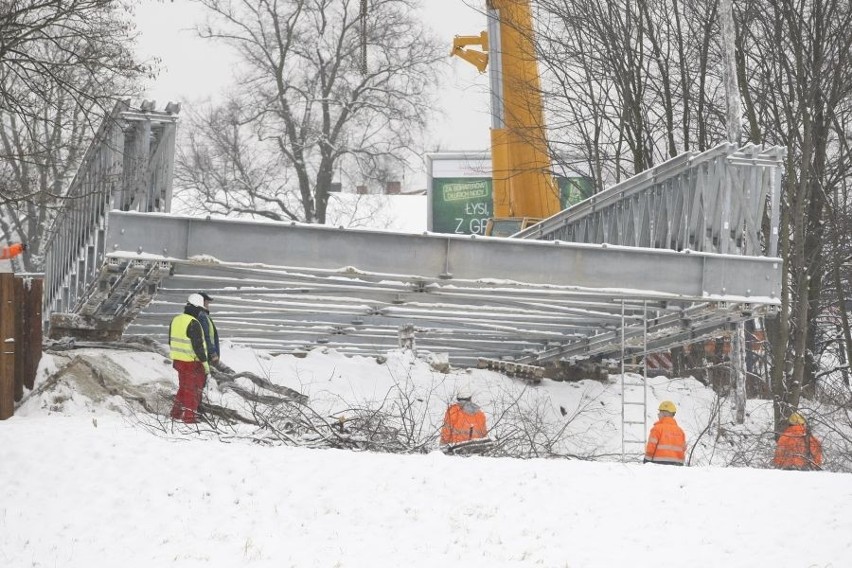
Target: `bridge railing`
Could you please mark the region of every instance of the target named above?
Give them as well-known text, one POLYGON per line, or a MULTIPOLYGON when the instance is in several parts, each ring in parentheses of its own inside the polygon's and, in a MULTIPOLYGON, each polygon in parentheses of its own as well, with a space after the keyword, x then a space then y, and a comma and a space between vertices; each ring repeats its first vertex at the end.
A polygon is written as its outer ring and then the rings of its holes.
POLYGON ((782 147, 764 148, 752 145, 737 149, 733 144, 723 144, 701 154, 685 153, 601 192, 515 235, 522 238, 630 246, 756 256, 777 257, 780 187, 786 149, 782 147), (766 214, 770 230, 764 234, 762 224, 766 214))
POLYGON ((146 212, 170 212, 176 124, 179 105, 170 103, 164 112, 153 110, 153 103, 144 102, 139 109, 131 108, 129 101, 120 101, 104 121, 86 152, 64 199, 63 205, 50 230, 45 263, 44 318, 53 313, 78 311, 90 290, 98 281, 106 260, 105 236, 109 211, 113 209, 146 212))

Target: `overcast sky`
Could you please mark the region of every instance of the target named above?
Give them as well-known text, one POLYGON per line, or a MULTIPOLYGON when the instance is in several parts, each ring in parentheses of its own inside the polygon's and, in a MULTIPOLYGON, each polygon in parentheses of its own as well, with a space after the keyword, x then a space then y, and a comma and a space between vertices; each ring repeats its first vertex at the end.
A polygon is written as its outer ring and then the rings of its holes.
MULTIPOLYGON (((197 37, 193 26, 204 18, 203 10, 188 0, 175 0, 171 2, 158 2, 149 0, 137 9, 137 23, 140 32, 139 49, 143 56, 160 58, 163 70, 157 79, 151 84, 147 96, 156 100, 160 109, 170 100, 182 100, 186 104, 214 96, 228 85, 232 72, 233 59, 228 48, 197 37)), ((489 116, 487 89, 487 76, 479 74, 473 66, 457 58, 448 57, 454 35, 475 35, 486 28, 485 16, 480 11, 485 1, 473 0, 424 0, 424 17, 437 36, 445 40, 449 64, 448 83, 441 88, 441 106, 446 117, 437 119, 430 136, 431 149, 439 148, 444 151, 487 149, 489 142, 489 116)))

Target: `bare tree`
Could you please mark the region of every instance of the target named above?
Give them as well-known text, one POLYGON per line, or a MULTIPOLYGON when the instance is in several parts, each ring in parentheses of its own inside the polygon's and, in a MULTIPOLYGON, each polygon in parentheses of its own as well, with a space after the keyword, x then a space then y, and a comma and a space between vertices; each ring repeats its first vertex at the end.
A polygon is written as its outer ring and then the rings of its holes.
POLYGON ((236 48, 242 62, 239 93, 196 123, 189 151, 180 158, 178 175, 184 186, 209 196, 212 190, 219 201, 232 200, 242 213, 250 209, 259 216, 325 223, 332 181, 361 184, 382 174, 389 161, 405 167, 406 160, 419 153, 419 138, 426 121, 439 60, 447 55, 427 33, 417 17, 414 0, 372 0, 365 18, 361 18, 361 3, 354 0, 295 0, 290 2, 197 0, 211 12, 211 23, 199 31, 203 37, 224 41, 236 48), (221 123, 227 123, 227 133, 211 131, 221 123), (225 193, 246 193, 250 195, 224 197, 225 193), (366 67, 363 60, 362 45, 366 45, 366 67))
MULTIPOLYGON (((702 150, 725 139, 725 126, 737 126, 742 115, 747 125, 746 141, 787 146, 789 152, 783 186, 780 246, 785 266, 780 316, 767 326, 773 349, 772 380, 778 421, 798 405, 801 394, 812 395, 817 368, 817 315, 822 308, 823 284, 828 276, 841 296, 843 287, 842 263, 848 256, 838 251, 827 255, 826 214, 830 205, 835 216, 830 224, 840 230, 845 224, 840 215, 849 209, 843 191, 852 171, 848 148, 849 113, 852 96, 852 9, 847 1, 835 0, 782 0, 771 5, 755 0, 733 3, 733 31, 730 25, 730 4, 715 2, 643 0, 623 4, 597 1, 570 3, 541 0, 541 48, 551 91, 551 115, 560 118, 550 138, 570 148, 567 154, 586 161, 601 187, 674 154, 691 148, 702 150), (724 78, 739 85, 742 112, 725 103, 724 78), (722 48, 733 41, 735 59, 723 66, 722 48), (728 17, 724 35, 729 39, 720 43, 719 16, 728 17), (627 164, 619 163, 620 155, 632 156, 627 164)), ((728 88, 727 95, 735 102, 737 93, 728 88)))
POLYGON ((134 83, 152 68, 137 62, 132 53, 133 30, 123 3, 105 0, 10 0, 0 5, 0 157, 0 237, 28 241, 29 249, 24 258, 28 269, 40 269, 44 233, 50 225, 54 208, 63 200, 63 192, 99 122, 116 100, 134 93, 134 83))
POLYGON ((753 116, 766 142, 784 145, 789 149, 782 194, 781 253, 786 269, 783 276, 782 305, 779 317, 768 327, 773 346, 772 382, 777 425, 799 404, 801 395, 813 395, 818 362, 812 356, 826 264, 825 234, 828 199, 852 172, 848 152, 844 151, 846 134, 840 125, 849 123, 849 101, 852 96, 852 6, 840 0, 784 0, 770 7, 758 2, 746 2, 741 7, 740 40, 751 98, 745 99, 747 116, 753 116))
POLYGON ((185 116, 185 128, 188 132, 177 154, 176 180, 180 186, 193 188, 194 192, 179 192, 176 198, 186 202, 186 208, 221 214, 251 214, 277 220, 299 220, 300 201, 290 189, 293 180, 280 154, 272 145, 257 143, 251 118, 237 100, 233 99, 223 104, 188 111, 185 116))
POLYGON ((101 81, 127 76, 128 72, 143 73, 150 71, 147 67, 136 62, 130 44, 133 34, 132 26, 126 14, 127 5, 111 0, 8 0, 0 5, 0 72, 3 80, 0 86, 0 111, 31 117, 37 116, 45 102, 55 97, 53 91, 57 89, 69 95, 78 103, 103 100, 104 93, 87 89, 91 80, 96 79, 101 81))
POLYGON ((555 155, 566 156, 576 164, 585 164, 600 189, 687 150, 705 150, 724 137, 724 107, 716 4, 712 2, 644 0, 638 2, 593 0, 586 2, 567 3, 556 0, 541 0, 538 4, 538 43, 543 70, 550 135, 555 155))

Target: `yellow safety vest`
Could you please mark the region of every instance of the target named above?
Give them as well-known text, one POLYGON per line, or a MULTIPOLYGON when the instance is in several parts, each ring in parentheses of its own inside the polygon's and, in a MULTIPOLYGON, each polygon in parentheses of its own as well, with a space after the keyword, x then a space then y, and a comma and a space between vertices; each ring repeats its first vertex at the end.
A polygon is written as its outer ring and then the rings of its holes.
MULTIPOLYGON (((188 314, 183 313, 174 317, 170 326, 170 356, 173 361, 199 361, 199 360, 192 346, 192 343, 187 333, 187 329, 192 321, 198 321, 197 319, 188 314)), ((204 344, 204 352, 207 352, 206 342, 202 332, 202 341, 204 344)))

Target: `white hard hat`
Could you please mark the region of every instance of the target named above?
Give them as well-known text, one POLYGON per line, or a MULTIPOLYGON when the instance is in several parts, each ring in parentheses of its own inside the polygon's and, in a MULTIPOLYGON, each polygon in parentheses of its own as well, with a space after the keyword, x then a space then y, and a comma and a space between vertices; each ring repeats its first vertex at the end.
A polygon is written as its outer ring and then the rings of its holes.
POLYGON ((187 303, 194 306, 202 308, 204 307, 204 299, 199 293, 194 293, 190 295, 187 300, 187 303))
POLYGON ((456 399, 472 399, 472 392, 470 386, 466 384, 461 384, 457 390, 456 399))

